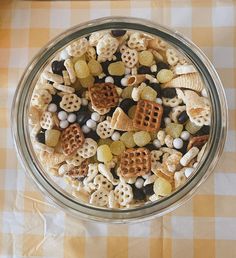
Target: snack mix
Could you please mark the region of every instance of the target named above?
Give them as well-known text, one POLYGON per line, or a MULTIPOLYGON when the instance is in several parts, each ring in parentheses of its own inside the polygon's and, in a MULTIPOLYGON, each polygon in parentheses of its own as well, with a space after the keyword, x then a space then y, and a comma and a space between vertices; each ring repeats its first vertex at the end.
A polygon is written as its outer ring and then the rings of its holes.
POLYGON ((60 52, 43 71, 34 89, 29 110, 29 125, 31 138, 36 154, 47 173, 66 182, 66 188, 80 201, 96 206, 118 209, 136 207, 155 201, 170 194, 183 185, 194 172, 204 153, 209 136, 211 116, 210 102, 203 82, 198 72, 192 63, 181 55, 178 51, 162 39, 135 31, 117 30, 94 32, 87 37, 76 40, 60 52))

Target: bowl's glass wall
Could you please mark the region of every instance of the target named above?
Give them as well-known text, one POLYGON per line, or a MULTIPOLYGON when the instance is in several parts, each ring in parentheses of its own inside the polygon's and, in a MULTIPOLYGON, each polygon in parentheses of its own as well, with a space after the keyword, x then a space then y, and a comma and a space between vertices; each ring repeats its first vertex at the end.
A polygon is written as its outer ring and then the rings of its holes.
POLYGON ((218 160, 223 148, 225 140, 227 125, 227 110, 224 92, 219 77, 211 64, 204 54, 191 42, 179 34, 161 26, 144 20, 129 18, 105 18, 83 24, 75 27, 62 34, 45 46, 34 59, 26 70, 20 82, 13 102, 12 117, 13 125, 12 127, 17 150, 23 165, 40 188, 45 194, 57 204, 69 211, 84 218, 104 221, 121 222, 145 219, 170 211, 182 204, 184 200, 188 199, 197 188, 207 177, 212 171, 218 160), (93 32, 108 29, 118 29, 139 30, 162 38, 177 49, 184 55, 195 65, 202 77, 206 86, 208 94, 210 98, 212 107, 212 117, 210 137, 205 153, 196 171, 187 182, 184 186, 177 190, 172 194, 153 203, 149 203, 140 207, 129 209, 118 210, 103 208, 96 208, 89 205, 80 203, 77 199, 60 188, 41 167, 40 163, 35 155, 30 139, 28 128, 28 108, 32 93, 40 74, 54 56, 59 51, 72 41, 80 37, 83 37, 93 32))

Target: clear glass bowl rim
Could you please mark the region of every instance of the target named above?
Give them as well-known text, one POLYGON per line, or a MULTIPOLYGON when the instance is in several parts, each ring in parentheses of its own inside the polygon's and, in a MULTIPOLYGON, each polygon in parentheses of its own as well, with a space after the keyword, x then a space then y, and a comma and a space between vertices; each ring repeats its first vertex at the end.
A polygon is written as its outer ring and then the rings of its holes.
POLYGON ((216 165, 223 150, 226 137, 228 117, 228 112, 225 95, 222 84, 216 71, 208 59, 196 45, 179 33, 168 28, 147 20, 134 18, 122 17, 105 17, 80 24, 67 30, 48 43, 45 47, 43 47, 30 63, 23 74, 16 91, 13 102, 12 109, 12 132, 17 152, 20 160, 24 168, 42 192, 55 204, 71 214, 83 219, 104 222, 122 223, 142 221, 158 216, 161 216, 175 209, 181 205, 192 196, 196 189, 203 183, 213 170, 216 165), (172 194, 153 203, 136 208, 119 210, 92 207, 92 206, 79 203, 76 199, 68 195, 57 190, 54 184, 44 176, 35 156, 31 145, 27 128, 27 109, 33 88, 35 84, 35 79, 50 56, 75 39, 84 35, 97 31, 109 29, 123 29, 140 30, 155 35, 159 36, 168 41, 189 57, 198 69, 208 87, 208 91, 212 104, 212 124, 209 142, 203 158, 198 167, 196 172, 182 188, 178 189, 172 194))

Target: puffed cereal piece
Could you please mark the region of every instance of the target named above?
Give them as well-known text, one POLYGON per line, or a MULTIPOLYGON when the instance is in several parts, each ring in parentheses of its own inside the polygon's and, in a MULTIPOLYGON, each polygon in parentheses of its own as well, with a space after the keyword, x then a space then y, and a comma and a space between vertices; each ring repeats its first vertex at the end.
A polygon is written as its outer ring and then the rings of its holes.
POLYGON ((66 49, 69 55, 75 57, 80 57, 86 53, 88 46, 88 42, 86 38, 81 38, 77 40, 73 42, 73 43, 66 47, 66 49))
POLYGON ((109 34, 105 34, 98 42, 96 50, 97 50, 97 54, 106 58, 112 58, 113 55, 116 51, 119 45, 119 43, 117 39, 113 37, 109 34))
POLYGON ((81 105, 81 99, 75 94, 67 94, 63 96, 61 101, 60 103, 60 107, 64 110, 68 112, 72 112, 77 111, 80 109, 81 105))
POLYGON ((95 155, 96 154, 97 146, 97 142, 95 141, 91 138, 85 138, 85 140, 82 146, 83 147, 81 147, 77 150, 78 154, 84 158, 89 158, 95 155))
POLYGON ((141 33, 137 32, 131 34, 127 44, 128 44, 128 46, 132 49, 136 49, 138 51, 146 50, 147 49, 148 41, 141 33))
POLYGON ((174 138, 172 136, 168 135, 166 135, 164 141, 167 147, 169 148, 173 148, 173 142, 174 138))
POLYGON ((157 177, 155 174, 153 174, 147 178, 144 182, 143 186, 147 186, 146 185, 154 183, 157 177))
POLYGON ((131 96, 134 101, 139 101, 141 96, 141 94, 143 90, 146 86, 147 85, 143 83, 138 87, 136 88, 135 86, 132 91, 131 96))
POLYGON ((73 63, 71 59, 68 59, 64 61, 64 65, 69 75, 70 79, 72 83, 75 83, 76 79, 76 76, 73 63))
POLYGON ((89 164, 88 167, 88 172, 87 176, 84 180, 83 182, 85 186, 86 185, 89 184, 96 176, 98 173, 98 163, 93 163, 95 164, 89 164))
POLYGON ((93 183, 94 181, 94 184, 104 188, 108 191, 111 191, 113 188, 113 186, 111 182, 109 182, 109 180, 101 174, 97 174, 95 177, 93 183))
POLYGON ((96 46, 101 38, 107 33, 104 31, 100 31, 102 32, 94 32, 90 35, 89 40, 89 45, 92 46, 96 46))
POLYGON ((85 159, 81 156, 79 155, 78 150, 76 153, 72 155, 67 157, 66 159, 66 163, 70 165, 76 166, 80 166, 85 159))
POLYGON ((123 63, 124 63, 126 67, 131 68, 133 68, 138 62, 138 54, 137 50, 128 48, 126 47, 122 52, 121 58, 123 63))
POLYGON ((89 203, 100 207, 104 207, 107 206, 108 202, 108 195, 109 193, 105 188, 101 187, 93 193, 90 198, 89 203))
POLYGON ((161 51, 159 50, 163 51, 166 51, 167 45, 167 43, 159 38, 157 37, 148 41, 148 47, 151 49, 161 51))
POLYGON ((97 126, 96 133, 97 131, 98 136, 100 136, 100 138, 105 139, 111 137, 112 133, 113 135, 114 129, 111 128, 111 121, 107 120, 103 120, 105 121, 99 123, 97 126))
POLYGON ((181 158, 180 163, 182 166, 186 166, 198 155, 199 151, 199 149, 197 147, 193 147, 181 158))
POLYGON ((133 199, 133 195, 132 188, 131 186, 123 182, 121 182, 115 187, 114 192, 114 194, 116 199, 121 206, 125 206, 130 203, 133 199))
POLYGON ((182 99, 180 99, 176 96, 173 98, 168 98, 162 97, 163 105, 171 107, 175 107, 181 104, 182 103, 182 99))
POLYGON ((88 61, 92 60, 96 60, 96 51, 94 47, 90 46, 89 46, 86 53, 86 58, 88 61))
POLYGON ((54 123, 53 114, 51 112, 47 111, 43 112, 43 113, 40 119, 40 124, 43 129, 52 129, 54 125, 54 123))
POLYGON ((180 165, 180 160, 182 157, 182 153, 174 153, 169 156, 168 157, 165 161, 164 164, 167 168, 169 172, 173 172, 172 173, 176 171, 176 170, 180 165))
POLYGON ((157 139, 160 141, 161 145, 161 146, 165 144, 165 140, 166 134, 164 130, 159 130, 157 134, 157 139))

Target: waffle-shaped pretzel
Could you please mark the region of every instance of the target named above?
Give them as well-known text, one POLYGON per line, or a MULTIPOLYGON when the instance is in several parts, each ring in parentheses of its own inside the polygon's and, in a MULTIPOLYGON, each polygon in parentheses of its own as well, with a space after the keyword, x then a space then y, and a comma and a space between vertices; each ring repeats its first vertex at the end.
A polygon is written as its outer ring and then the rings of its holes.
POLYGON ((136 49, 138 51, 146 50, 148 43, 147 39, 140 33, 138 32, 136 32, 131 34, 128 42, 128 46, 132 49, 136 49))
POLYGON ((129 68, 133 68, 138 62, 138 54, 137 50, 128 48, 126 47, 123 51, 121 57, 122 61, 125 65, 125 66, 129 68))
POLYGON ((47 111, 43 112, 43 113, 40 119, 40 124, 43 129, 52 129, 54 125, 54 123, 53 114, 51 112, 47 111))
POLYGON ((89 158, 95 155, 96 154, 97 146, 97 142, 90 138, 85 138, 85 139, 84 143, 82 147, 77 150, 78 154, 84 158, 89 158))
POLYGON ((140 100, 138 102, 134 117, 133 122, 134 127, 141 130, 150 131, 148 132, 154 131, 158 131, 160 127, 162 115, 163 113, 163 107, 159 104, 151 101, 145 100, 140 100))
POLYGON ((149 149, 143 148, 131 149, 133 148, 129 149, 128 149, 122 153, 120 163, 120 168, 121 168, 120 172, 123 177, 131 177, 142 176, 149 173, 151 168, 151 157, 149 149))
POLYGON ((97 83, 90 87, 89 88, 89 94, 92 104, 95 108, 108 108, 117 106, 117 105, 119 101, 119 96, 116 89, 115 85, 111 83, 97 83))
POLYGON ((83 161, 80 166, 76 167, 74 167, 67 172, 66 175, 72 178, 73 179, 77 179, 83 177, 85 177, 87 175, 88 171, 88 159, 87 159, 83 161))
POLYGON ((84 141, 84 136, 82 131, 79 125, 77 124, 71 124, 70 126, 63 130, 62 134, 61 135, 61 142, 63 151, 65 155, 70 155, 83 145, 84 141))
POLYGON ((122 182, 118 184, 114 190, 114 194, 115 198, 117 201, 121 206, 125 206, 133 200, 133 196, 132 187, 124 182, 122 182))
POLYGON ((97 134, 101 137, 99 138, 105 139, 111 137, 112 133, 113 135, 114 129, 111 128, 111 122, 107 120, 103 120, 105 121, 99 123, 97 126, 96 133, 97 131, 97 134))
POLYGON ((80 109, 81 105, 81 99, 75 94, 65 94, 62 98, 61 102, 60 103, 60 107, 64 110, 68 112, 72 112, 77 111, 80 109))
POLYGON ((87 51, 88 46, 88 42, 86 38, 82 38, 80 39, 75 41, 70 45, 67 47, 66 48, 67 51, 70 56, 80 57, 81 56, 87 51))

